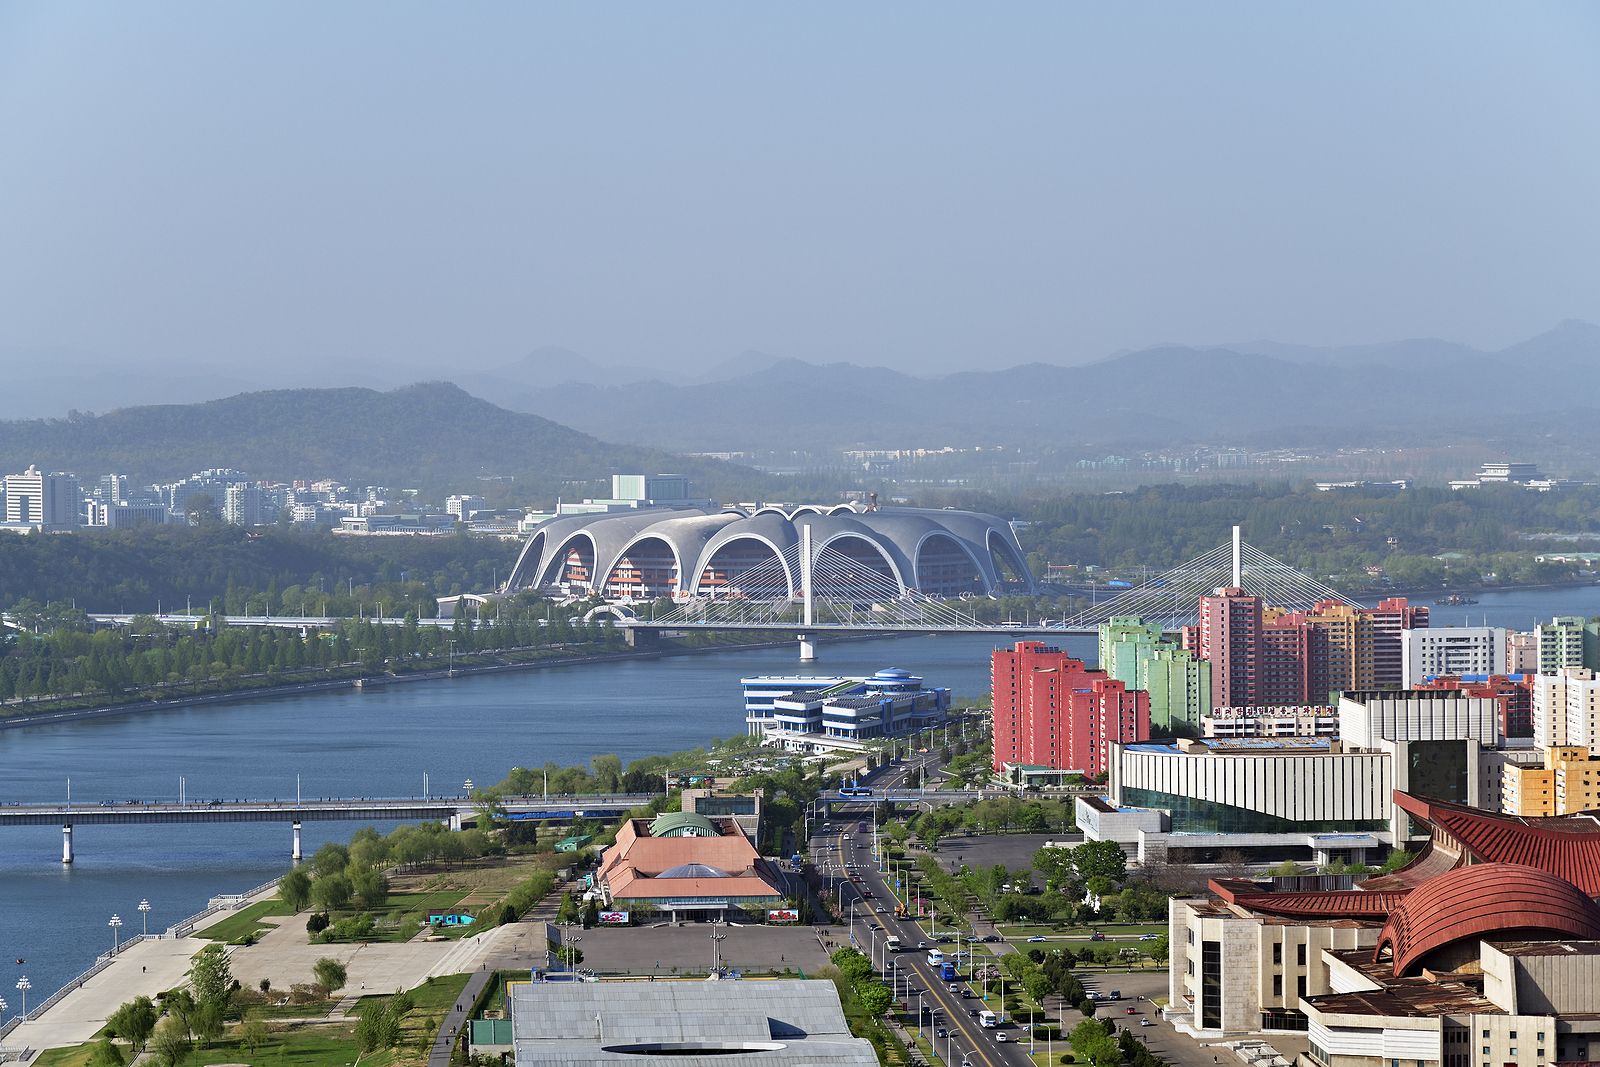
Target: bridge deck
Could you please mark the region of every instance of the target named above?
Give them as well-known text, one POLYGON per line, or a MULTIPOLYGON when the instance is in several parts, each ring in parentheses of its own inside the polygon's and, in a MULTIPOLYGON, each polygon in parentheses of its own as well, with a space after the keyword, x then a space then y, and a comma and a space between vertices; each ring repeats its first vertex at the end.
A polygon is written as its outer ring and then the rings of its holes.
MULTIPOLYGON (((308 800, 261 800, 178 802, 111 801, 85 804, 0 804, 0 826, 312 821, 402 821, 424 819, 444 820, 476 810, 472 798, 459 797, 308 800)), ((618 814, 657 799, 652 793, 607 795, 507 798, 501 802, 507 813, 528 817, 571 818, 577 813, 618 814)))

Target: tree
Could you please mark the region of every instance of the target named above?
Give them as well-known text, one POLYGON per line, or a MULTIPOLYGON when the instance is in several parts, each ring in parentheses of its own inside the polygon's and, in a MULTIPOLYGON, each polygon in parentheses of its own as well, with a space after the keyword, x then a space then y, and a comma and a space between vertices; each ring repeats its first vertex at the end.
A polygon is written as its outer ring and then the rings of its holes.
POLYGON ((1163 963, 1167 962, 1170 952, 1169 933, 1162 932, 1151 945, 1150 950, 1151 957, 1158 962, 1163 963))
POLYGON ((241 1045, 252 1053, 259 1051, 270 1038, 270 1028, 264 1019, 252 1011, 246 1015, 237 1030, 236 1035, 241 1045))
POLYGON ((293 912, 298 913, 310 905, 312 880, 304 869, 296 868, 283 876, 279 883, 279 896, 293 912))
POLYGON ((893 999, 890 990, 881 982, 873 980, 858 983, 855 987, 856 996, 864 1011, 874 1016, 881 1015, 889 1009, 893 999))
POLYGON ((1126 856, 1120 845, 1113 841, 1090 841, 1070 849, 1072 863, 1085 883, 1094 878, 1102 877, 1120 885, 1126 878, 1126 856))
POLYGON ((97 1042, 92 1050, 88 1061, 89 1067, 123 1067, 126 1061, 120 1048, 112 1041, 110 1037, 106 1037, 97 1042))
POLYGON ((397 1011, 393 998, 369 999, 361 1006, 355 1036, 362 1054, 396 1046, 401 1036, 400 1021, 401 1012, 397 1011))
POLYGON ((350 880, 342 873, 318 877, 312 884, 311 891, 313 902, 326 910, 337 910, 344 907, 349 902, 352 890, 350 880))
POLYGON ((325 957, 317 960, 313 966, 313 973, 316 985, 327 995, 343 987, 347 979, 347 970, 343 963, 333 958, 325 957))
POLYGON ((356 871, 350 879, 354 895, 362 907, 369 910, 381 909, 386 902, 390 889, 388 881, 381 871, 373 868, 364 868, 356 871))
POLYGON ((317 879, 342 873, 349 864, 350 856, 349 850, 344 846, 335 842, 328 842, 321 846, 311 858, 308 865, 317 879))
POLYGON ((151 1051, 157 1063, 164 1067, 177 1067, 193 1051, 187 1027, 177 1016, 169 1016, 161 1021, 154 1031, 151 1041, 151 1051))
POLYGON ((231 997, 234 981, 228 959, 221 945, 212 943, 195 956, 189 971, 190 980, 197 1003, 202 1006, 215 1005, 219 1010, 226 1008, 231 997))
POLYGON ((107 1020, 108 1029, 117 1037, 129 1041, 135 1058, 143 1051, 157 1023, 158 1013, 152 1000, 146 996, 139 996, 120 1006, 107 1020))

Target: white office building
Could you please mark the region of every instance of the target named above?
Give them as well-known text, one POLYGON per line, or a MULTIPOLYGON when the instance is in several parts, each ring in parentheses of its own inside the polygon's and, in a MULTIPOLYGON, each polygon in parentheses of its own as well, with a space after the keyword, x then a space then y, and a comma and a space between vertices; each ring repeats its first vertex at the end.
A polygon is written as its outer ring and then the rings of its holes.
POLYGON ((60 473, 45 473, 31 465, 24 473, 5 476, 5 520, 7 525, 19 528, 25 527, 47 532, 76 528, 81 524, 81 493, 75 475, 60 473))
POLYGON ((1506 674, 1507 635, 1504 627, 1439 627, 1401 631, 1402 659, 1402 686, 1409 690, 1430 678, 1444 676, 1506 674))
POLYGON ((1553 674, 1536 676, 1531 697, 1531 708, 1535 746, 1541 749, 1562 746, 1577 746, 1600 752, 1600 683, 1592 670, 1580 667, 1566 667, 1553 674))

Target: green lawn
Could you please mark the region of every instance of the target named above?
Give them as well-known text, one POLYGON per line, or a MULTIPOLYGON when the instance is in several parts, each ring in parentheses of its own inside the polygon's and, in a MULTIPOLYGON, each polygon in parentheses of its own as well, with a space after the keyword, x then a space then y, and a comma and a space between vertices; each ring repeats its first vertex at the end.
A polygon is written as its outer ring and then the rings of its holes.
MULTIPOLYGON (((334 1024, 272 1033, 265 1044, 252 1053, 235 1040, 225 1039, 198 1050, 185 1060, 186 1067, 205 1067, 213 1064, 246 1063, 256 1067, 347 1067, 359 1058, 352 1025, 334 1024)), ((388 1050, 359 1057, 365 1067, 389 1067, 395 1054, 388 1050)))
POLYGON ((32 1062, 38 1067, 86 1067, 95 1043, 89 1042, 84 1044, 50 1049, 44 1051, 32 1062))
POLYGON ((1104 933, 1108 939, 1119 937, 1136 937, 1142 934, 1158 934, 1167 932, 1167 926, 1161 923, 1139 924, 1128 924, 1108 923, 1089 926, 1069 926, 1065 925, 1000 923, 996 926, 1009 938, 1023 937, 1036 935, 1079 936, 1086 938, 1096 932, 1104 933))
POLYGON ((409 991, 414 1003, 414 1012, 421 1013, 445 1012, 452 1007, 471 977, 471 974, 457 974, 438 977, 415 987, 409 991))
POLYGON ((229 943, 236 943, 271 928, 260 920, 268 916, 287 916, 292 914, 287 904, 276 896, 248 906, 207 928, 197 932, 197 937, 229 943))

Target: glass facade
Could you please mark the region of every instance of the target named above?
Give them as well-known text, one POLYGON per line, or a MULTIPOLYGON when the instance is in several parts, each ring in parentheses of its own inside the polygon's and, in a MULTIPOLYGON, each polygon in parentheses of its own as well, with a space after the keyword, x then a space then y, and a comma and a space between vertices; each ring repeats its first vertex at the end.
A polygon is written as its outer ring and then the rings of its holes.
POLYGON ((1468 803, 1468 746, 1465 741, 1455 740, 1413 741, 1408 744, 1408 773, 1407 788, 1412 794, 1455 803, 1468 803))
POLYGON ((1381 831, 1387 829, 1387 823, 1380 819, 1364 819, 1295 821, 1235 806, 1148 789, 1125 787, 1120 792, 1120 801, 1124 806, 1163 809, 1171 814, 1171 828, 1174 833, 1312 833, 1381 831))
POLYGON ((1219 941, 1205 940, 1201 946, 1201 1026, 1205 1029, 1220 1029, 1222 1017, 1221 1006, 1222 991, 1221 956, 1221 945, 1219 941))

